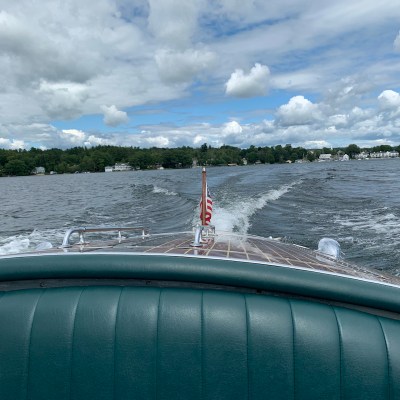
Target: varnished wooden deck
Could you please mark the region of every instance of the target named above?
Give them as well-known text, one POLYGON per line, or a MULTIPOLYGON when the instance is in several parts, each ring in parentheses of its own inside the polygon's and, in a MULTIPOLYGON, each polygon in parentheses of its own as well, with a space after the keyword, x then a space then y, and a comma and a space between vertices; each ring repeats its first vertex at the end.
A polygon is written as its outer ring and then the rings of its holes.
POLYGON ((121 243, 113 241, 101 242, 96 241, 82 245, 76 244, 65 252, 95 252, 99 251, 114 252, 132 252, 137 253, 178 255, 232 259, 287 267, 308 269, 372 280, 393 284, 400 285, 400 278, 386 274, 380 271, 365 268, 342 261, 336 261, 327 256, 303 247, 282 242, 278 240, 251 236, 241 236, 224 233, 206 239, 200 248, 191 246, 193 239, 193 233, 178 233, 177 234, 151 235, 144 238, 136 237, 123 239, 121 243))

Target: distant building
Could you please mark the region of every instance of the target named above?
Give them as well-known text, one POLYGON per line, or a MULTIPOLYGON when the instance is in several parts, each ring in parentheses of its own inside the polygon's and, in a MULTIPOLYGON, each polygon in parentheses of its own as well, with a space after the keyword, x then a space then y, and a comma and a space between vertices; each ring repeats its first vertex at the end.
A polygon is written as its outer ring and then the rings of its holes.
POLYGON ((369 159, 369 153, 363 151, 360 153, 355 155, 355 158, 359 160, 369 159))
POLYGON ((322 162, 325 161, 330 161, 332 160, 332 156, 331 154, 327 154, 324 153, 320 154, 318 161, 322 162))
POLYGON ((132 170, 132 168, 129 164, 123 163, 117 163, 113 166, 106 166, 105 168, 105 172, 123 171, 128 171, 132 170))
POLYGON ((245 158, 243 158, 242 161, 243 165, 247 165, 248 163, 247 159, 245 158))
POLYGON ((45 168, 43 167, 35 167, 34 171, 33 169, 33 174, 38 175, 44 175, 45 173, 45 168))
POLYGON ((367 153, 363 151, 359 154, 358 154, 354 157, 359 160, 373 158, 371 159, 384 158, 395 158, 399 157, 399 152, 395 151, 389 151, 383 152, 385 151, 367 153))
POLYGON ((114 171, 128 171, 132 170, 132 168, 129 164, 123 163, 116 163, 114 167, 114 171))
POLYGON ((399 153, 396 151, 388 151, 384 152, 382 151, 380 152, 370 153, 370 157, 373 158, 394 158, 399 157, 399 153))

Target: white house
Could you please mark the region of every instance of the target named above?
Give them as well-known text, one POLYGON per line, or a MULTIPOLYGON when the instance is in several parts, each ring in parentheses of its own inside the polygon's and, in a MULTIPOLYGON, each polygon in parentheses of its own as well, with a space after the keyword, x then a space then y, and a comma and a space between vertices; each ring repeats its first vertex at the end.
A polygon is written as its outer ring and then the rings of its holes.
POLYGON ((359 160, 361 160, 368 159, 369 157, 369 153, 363 151, 360 153, 355 155, 355 158, 359 160))
POLYGON ((105 172, 123 171, 128 171, 132 170, 132 168, 129 164, 123 163, 117 163, 113 166, 106 166, 105 168, 105 172))
POLYGON ((132 168, 129 164, 123 163, 116 163, 114 167, 114 171, 128 171, 132 170, 132 168))
POLYGON ((329 154, 322 153, 321 155, 320 153, 319 160, 317 160, 321 162, 324 161, 331 161, 332 157, 332 156, 333 155, 329 154))
POLYGON ((34 168, 33 174, 38 175, 44 175, 45 173, 45 168, 43 167, 35 167, 35 170, 34 168))
POLYGON ((370 157, 373 158, 394 158, 399 157, 399 153, 396 151, 388 151, 384 152, 382 151, 380 152, 370 153, 370 157))

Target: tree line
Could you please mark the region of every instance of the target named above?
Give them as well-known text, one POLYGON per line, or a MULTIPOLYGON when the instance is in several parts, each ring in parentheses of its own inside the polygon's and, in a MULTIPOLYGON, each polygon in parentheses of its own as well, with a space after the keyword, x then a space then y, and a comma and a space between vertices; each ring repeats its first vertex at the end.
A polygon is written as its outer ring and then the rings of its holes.
MULTIPOLYGON (((250 146, 247 150, 227 145, 215 148, 205 143, 200 148, 194 148, 185 146, 177 148, 150 148, 107 146, 100 146, 88 148, 84 147, 76 147, 64 150, 55 148, 45 150, 34 148, 27 150, 12 150, 0 149, 0 176, 20 176, 32 174, 36 167, 44 167, 47 174, 51 171, 57 174, 83 172, 104 172, 105 166, 112 166, 116 163, 126 163, 135 169, 176 168, 187 168, 192 166, 194 159, 200 165, 210 165, 215 166, 233 164, 241 165, 246 162, 250 164, 263 163, 277 163, 294 162, 298 160, 314 161, 321 153, 340 154, 348 154, 351 158, 362 151, 357 145, 352 144, 344 148, 330 149, 326 148, 315 150, 308 150, 301 147, 293 147, 289 144, 282 146, 262 147, 250 146)), ((371 151, 383 151, 400 150, 400 146, 395 148, 384 145, 367 150, 371 151)))

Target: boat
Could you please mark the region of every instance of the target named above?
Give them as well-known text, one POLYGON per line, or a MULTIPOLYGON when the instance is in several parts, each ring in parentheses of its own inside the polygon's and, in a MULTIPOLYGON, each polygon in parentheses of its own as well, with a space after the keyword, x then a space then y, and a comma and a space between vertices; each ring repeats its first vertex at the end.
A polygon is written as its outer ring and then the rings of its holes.
POLYGON ((0 257, 0 399, 7 399, 231 399, 400 399, 400 278, 346 262, 332 239, 323 240, 319 250, 313 250, 274 238, 219 232, 211 225, 212 205, 204 169, 199 223, 192 231, 153 234, 144 227, 80 227, 68 229, 60 246, 0 257))

